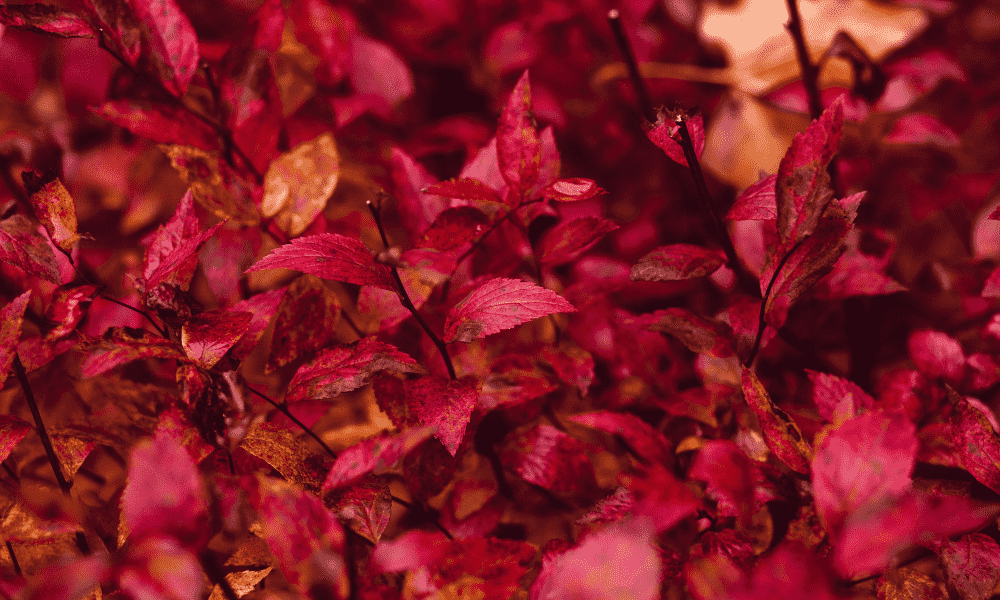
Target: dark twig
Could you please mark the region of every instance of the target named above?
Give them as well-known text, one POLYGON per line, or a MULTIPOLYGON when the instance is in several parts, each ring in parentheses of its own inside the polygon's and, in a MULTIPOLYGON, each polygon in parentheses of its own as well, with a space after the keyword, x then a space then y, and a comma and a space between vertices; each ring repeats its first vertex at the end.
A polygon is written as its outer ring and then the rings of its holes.
POLYGON ((797 57, 802 73, 803 82, 807 95, 812 119, 820 118, 822 111, 822 107, 818 85, 818 69, 811 61, 803 32, 801 19, 796 0, 786 0, 789 16, 789 21, 786 26, 793 40, 797 57))
MULTIPOLYGON (((15 353, 13 363, 14 370, 24 393, 35 423, 36 429, 57 482, 65 498, 71 498, 71 486, 63 475, 62 468, 43 422, 41 414, 29 383, 25 369, 19 355, 15 353)), ((82 531, 76 531, 76 544, 83 555, 89 555, 91 551, 82 531)))
MULTIPOLYGON (((397 267, 393 264, 388 264, 398 289, 398 296, 402 304, 414 317, 430 338, 440 352, 451 379, 457 379, 456 373, 444 342, 429 326, 412 302, 399 275, 397 267)), ((371 201, 366 201, 367 205, 374 218, 384 246, 388 250, 390 246, 381 221, 379 211, 371 201)))
POLYGON ((617 45, 626 65, 632 85, 638 100, 640 109, 644 117, 651 122, 656 122, 656 114, 645 83, 641 76, 633 49, 626 35, 620 19, 620 12, 616 9, 611 9, 606 16, 617 45))
POLYGON ((22 576, 22 571, 16 556, 14 550, 10 541, 6 541, 6 547, 12 562, 15 573, 18 576, 22 576))
POLYGON ((247 384, 247 389, 270 404, 281 412, 321 446, 332 458, 336 459, 337 455, 311 428, 307 426, 292 413, 290 411, 286 402, 277 402, 247 384))
POLYGON ((390 496, 391 500, 413 512, 418 512, 422 514, 440 531, 450 540, 454 539, 453 535, 432 515, 429 512, 426 507, 418 506, 413 503, 409 502, 398 497, 391 493, 390 496))
POLYGON ((766 308, 775 283, 782 269, 791 256, 798 248, 804 240, 800 240, 783 256, 772 275, 762 299, 759 314, 759 323, 754 344, 744 364, 752 367, 761 346, 762 340, 766 327, 766 308))
POLYGON ((103 294, 99 294, 99 297, 107 301, 114 303, 127 309, 135 312, 144 317, 157 331, 164 339, 169 339, 169 334, 165 331, 144 311, 117 300, 109 297, 103 294))

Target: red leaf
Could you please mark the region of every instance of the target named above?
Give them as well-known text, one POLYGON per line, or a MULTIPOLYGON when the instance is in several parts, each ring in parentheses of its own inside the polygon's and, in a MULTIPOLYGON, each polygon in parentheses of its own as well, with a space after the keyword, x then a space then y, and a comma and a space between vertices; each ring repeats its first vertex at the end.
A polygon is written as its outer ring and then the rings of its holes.
POLYGON ((375 373, 381 371, 393 373, 418 373, 423 370, 414 359, 394 346, 377 340, 373 337, 367 337, 348 345, 343 345, 325 350, 297 370, 289 385, 285 398, 285 402, 295 402, 308 399, 333 398, 341 393, 357 389, 368 384, 375 373))
POLYGON ((962 536, 957 542, 946 541, 942 544, 939 552, 949 586, 956 590, 964 600, 986 600, 992 596, 994 587, 1000 580, 1000 545, 989 536, 981 533, 973 533, 962 536))
POLYGON ((727 218, 734 221, 753 220, 769 220, 777 218, 777 207, 775 195, 776 175, 770 175, 747 188, 739 195, 727 214, 727 218))
POLYGON ((182 199, 176 212, 167 224, 159 227, 151 237, 146 248, 143 273, 145 291, 165 282, 177 283, 183 290, 187 289, 197 263, 197 253, 201 246, 223 223, 217 224, 202 233, 194 209, 192 192, 189 190, 182 199))
POLYGON ((297 270, 326 279, 361 285, 369 285, 396 292, 396 285, 388 266, 376 262, 371 252, 361 240, 333 233, 322 233, 316 235, 301 237, 276 249, 248 269, 247 273, 265 269, 284 268, 297 270))
POLYGON ((571 494, 590 493, 596 486, 594 469, 588 455, 586 446, 578 440, 549 425, 536 425, 507 444, 501 454, 501 461, 526 481, 556 493, 571 494))
POLYGON ((504 204, 503 199, 497 191, 479 180, 466 178, 455 178, 426 187, 422 192, 448 198, 471 201, 500 204, 504 204))
POLYGON ((718 501, 720 514, 728 516, 748 516, 757 510, 755 495, 754 464, 735 443, 724 440, 709 440, 699 449, 693 465, 689 473, 689 477, 708 482, 707 491, 718 501))
POLYGON ((953 408, 950 420, 954 447, 962 458, 965 469, 977 480, 996 492, 1000 494, 1000 437, 991 425, 986 415, 952 390, 948 390, 948 396, 953 408))
POLYGON ((435 427, 435 435, 442 443, 451 455, 455 456, 462 442, 473 410, 479 398, 481 385, 477 377, 469 376, 456 380, 430 375, 414 381, 406 383, 406 400, 411 412, 425 425, 435 427))
POLYGON ((17 267, 29 274, 57 284, 63 284, 61 272, 52 247, 49 243, 24 216, 16 214, 0 222, 0 260, 17 267))
POLYGON ((538 245, 537 252, 541 263, 545 265, 556 266, 575 260, 581 254, 599 242, 603 237, 620 227, 612 221, 592 216, 588 216, 561 222, 547 232, 538 245))
POLYGON ((821 417, 828 422, 839 423, 857 416, 874 408, 875 400, 852 381, 831 374, 821 373, 806 368, 807 374, 813 386, 812 397, 821 417))
POLYGON ((701 600, 758 600, 762 598, 780 598, 784 600, 837 600, 841 596, 834 591, 834 585, 828 569, 822 560, 799 543, 785 542, 773 551, 762 557, 751 575, 744 574, 730 560, 720 554, 696 561, 687 568, 686 574, 687 584, 693 595, 701 600))
POLYGON ((68 337, 75 329, 83 317, 86 309, 98 291, 99 287, 91 285, 83 285, 76 287, 62 287, 56 290, 51 301, 46 309, 45 318, 55 325, 45 334, 45 339, 51 341, 59 340, 68 337))
POLYGON ((646 461, 669 466, 673 464, 673 453, 669 443, 662 433, 641 419, 631 414, 602 411, 571 416, 569 420, 610 433, 615 435, 632 449, 637 455, 646 461))
POLYGON ((229 307, 231 312, 249 312, 252 316, 245 334, 240 339, 231 349, 231 355, 237 360, 243 360, 254 349, 273 316, 278 309, 280 303, 286 292, 286 288, 279 288, 252 296, 229 307))
POLYGON ((502 176, 520 198, 526 195, 538 181, 541 157, 541 140, 535 126, 531 110, 531 95, 528 71, 525 71, 513 89, 502 111, 497 131, 497 157, 502 176))
POLYGON ((409 530, 393 540, 380 542, 373 551, 371 561, 372 569, 376 574, 406 571, 437 562, 447 551, 448 539, 436 531, 409 530))
POLYGON ((568 178, 564 179, 558 179, 546 187, 543 193, 545 198, 561 202, 575 202, 589 199, 606 192, 596 184, 593 180, 581 178, 568 178))
POLYGON ((296 586, 310 598, 317 597, 309 593, 314 586, 327 594, 318 597, 343 599, 347 598, 348 580, 347 566, 344 562, 345 533, 339 522, 318 497, 289 482, 259 474, 248 490, 250 501, 260 518, 264 538, 280 570, 291 584, 296 586))
POLYGON ((442 252, 448 252, 462 247, 466 244, 480 238, 487 230, 490 224, 490 219, 480 210, 471 206, 462 206, 447 209, 439 214, 425 232, 419 243, 419 247, 436 249, 442 252))
POLYGON ((363 441, 341 452, 335 462, 323 485, 323 490, 327 491, 351 484, 369 473, 380 474, 390 469, 410 451, 434 432, 434 427, 415 427, 398 434, 377 437, 363 441))
POLYGON ((579 544, 544 563, 536 581, 531 585, 531 600, 558 600, 568 598, 627 598, 635 600, 653 600, 660 597, 662 562, 655 546, 655 531, 647 518, 637 518, 614 523, 585 537, 579 544))
POLYGON ((73 13, 52 5, 37 3, 33 4, 9 5, 0 7, 0 24, 16 28, 59 37, 95 37, 95 31, 85 20, 73 13))
POLYGON ((149 55, 153 70, 168 91, 178 97, 183 96, 198 67, 199 57, 198 39, 191 23, 173 0, 160 0, 153 2, 146 0, 129 0, 129 4, 140 26, 144 44, 149 50, 149 55))
POLYGON ((93 377, 125 363, 142 358, 154 358, 173 359, 184 358, 184 354, 170 341, 144 330, 114 327, 109 329, 98 342, 86 350, 90 352, 81 365, 82 376, 86 378, 93 377))
POLYGON ((989 214, 988 218, 994 220, 1000 220, 1000 205, 999 205, 989 214))
POLYGON ((392 501, 389 488, 385 481, 377 477, 371 477, 367 480, 352 486, 328 504, 340 520, 346 524, 354 531, 376 544, 380 541, 381 536, 388 524, 391 516, 392 501))
POLYGON ((812 459, 812 450, 793 419, 774 403, 760 381, 751 369, 745 367, 742 371, 742 391, 747 404, 757 417, 764 435, 764 439, 769 449, 786 465, 798 473, 809 474, 809 463, 812 459))
POLYGON ((248 312, 215 310, 195 315, 182 326, 181 341, 185 354, 200 367, 209 371, 247 331, 253 315, 248 312))
POLYGON ((176 538, 188 547, 196 548, 208 538, 208 505, 200 474, 194 462, 186 449, 168 435, 158 434, 153 440, 141 442, 132 452, 127 483, 122 500, 123 515, 133 541, 138 541, 147 537, 165 534, 176 538))
POLYGON ((722 358, 733 356, 733 348, 734 334, 731 327, 724 322, 699 316, 683 308, 667 308, 642 316, 643 320, 648 323, 646 329, 669 334, 675 337, 693 352, 710 354, 722 358))
POLYGON ((682 280, 710 275, 725 263, 725 257, 720 251, 689 244, 675 244, 657 248, 643 257, 631 268, 630 277, 631 281, 667 281, 682 280))
POLYGON ((0 415, 0 461, 6 460, 16 446, 29 432, 33 430, 33 426, 25 421, 12 415, 0 415))
POLYGON ((780 239, 785 244, 797 242, 812 234, 818 226, 825 209, 833 197, 827 167, 838 148, 842 130, 844 97, 841 96, 823 112, 819 119, 814 120, 804 133, 796 134, 790 147, 780 162, 776 179, 777 228, 780 239))
POLYGON ((351 43, 356 34, 357 26, 351 13, 347 8, 335 6, 321 0, 304 0, 288 5, 289 17, 294 25, 297 38, 315 55, 322 60, 316 72, 317 76, 324 83, 336 85, 349 73, 351 54, 351 43))
POLYGON ((31 296, 31 290, 28 290, 0 309, 0 388, 9 375, 18 347, 21 336, 21 327, 24 313, 31 296))
POLYGON ((444 342, 451 343, 455 341, 470 342, 543 316, 561 312, 575 312, 575 308, 555 292, 528 282, 510 279, 496 278, 488 281, 473 291, 450 310, 445 326, 444 342))
POLYGON ((172 104, 123 100, 113 100, 105 103, 99 107, 92 107, 91 111, 110 122, 131 132, 136 135, 158 143, 192 146, 207 151, 219 150, 218 137, 214 130, 188 112, 172 104))
POLYGON ((266 366, 268 372, 286 365, 300 357, 307 357, 328 345, 333 338, 341 313, 341 305, 335 293, 328 289, 322 281, 310 275, 305 275, 295 280, 284 294, 278 309, 270 345, 270 350, 266 366))
POLYGON ((916 113, 904 115, 897 120, 887 135, 883 138, 886 143, 921 145, 931 144, 947 148, 953 148, 961 145, 961 139, 956 132, 932 115, 916 113))
MULTIPOLYGON (((653 143, 666 153, 668 157, 683 166, 688 168, 688 163, 682 147, 678 140, 680 140, 679 125, 666 111, 661 110, 658 115, 656 124, 651 127, 647 123, 644 128, 647 136, 653 143)), ((693 143, 696 156, 699 160, 703 153, 705 145, 705 134, 702 116, 698 115, 686 120, 688 131, 693 143)))
POLYGON ((350 78, 356 94, 376 98, 387 107, 391 109, 401 101, 413 95, 414 88, 413 77, 408 66, 392 48, 385 44, 362 34, 358 34, 352 38, 350 55, 352 59, 350 78))
POLYGON ((108 0, 83 0, 82 5, 90 13, 95 29, 103 30, 103 38, 129 66, 135 67, 140 57, 142 50, 140 26, 136 20, 134 12, 128 8, 128 3, 108 0))
POLYGON ((907 344, 910 356, 920 371, 931 378, 942 377, 948 382, 954 384, 960 381, 964 372, 965 358, 962 348, 959 342, 945 333, 936 331, 918 331, 910 334, 907 344))

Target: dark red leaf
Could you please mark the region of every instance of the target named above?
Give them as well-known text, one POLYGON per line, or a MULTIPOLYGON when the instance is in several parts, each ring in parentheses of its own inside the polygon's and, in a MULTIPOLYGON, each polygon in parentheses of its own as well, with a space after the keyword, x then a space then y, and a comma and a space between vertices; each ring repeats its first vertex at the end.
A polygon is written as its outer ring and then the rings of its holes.
POLYGON ((656 331, 669 334, 675 337, 693 352, 710 354, 722 358, 733 356, 734 335, 731 327, 724 322, 699 316, 683 308, 669 308, 656 311, 641 317, 648 324, 646 328, 651 331, 656 331))
POLYGON ((806 368, 807 374, 813 386, 812 397, 821 417, 828 422, 839 423, 857 416, 874 408, 875 400, 852 381, 831 374, 821 373, 806 368))
POLYGON ((199 471, 187 450, 168 435, 157 434, 152 441, 141 442, 132 452, 127 483, 122 501, 123 515, 133 541, 139 541, 147 537, 165 534, 176 538, 189 547, 197 548, 208 539, 208 502, 199 471))
POLYGON ((717 500, 720 514, 727 516, 748 516, 757 510, 755 495, 754 465, 750 458, 734 443, 726 440, 708 440, 699 450, 689 474, 691 478, 707 481, 707 492, 717 500))
POLYGON ((7 26, 60 37, 94 37, 96 32, 84 19, 73 13, 53 5, 36 3, 32 4, 6 5, 0 8, 0 24, 7 26))
POLYGON ((309 399, 332 398, 337 396, 341 393, 357 389, 368 384, 375 373, 381 371, 392 373, 418 373, 423 370, 414 359, 394 346, 377 340, 373 337, 367 337, 350 344, 327 349, 299 368, 289 384, 285 398, 285 402, 295 402, 309 399))
POLYGON ((581 254, 592 247, 608 234, 618 229, 618 225, 612 221, 592 216, 588 216, 561 222, 547 232, 538 244, 537 253, 542 264, 554 266, 573 261, 581 254))
POLYGON ((686 570, 687 585, 695 597, 701 600, 758 600, 764 597, 781 598, 785 600, 836 600, 841 597, 835 591, 834 583, 828 569, 821 558, 798 543, 786 542, 760 559, 752 574, 745 574, 730 560, 721 553, 695 561, 686 570))
POLYGON ((497 278, 488 281, 473 291, 450 310, 445 326, 444 342, 451 343, 455 341, 469 342, 547 315, 562 312, 572 312, 576 310, 570 303, 551 290, 520 280, 497 278))
POLYGON ((528 71, 525 71, 513 89, 502 111, 497 131, 497 157, 501 173, 505 181, 522 197, 531 190, 539 178, 541 155, 541 140, 535 126, 532 114, 531 95, 528 71))
POLYGON ((295 280, 287 289, 278 309, 270 345, 270 350, 266 367, 268 371, 272 371, 289 363, 300 357, 307 357, 327 346, 333 338, 341 313, 340 303, 336 295, 324 285, 322 281, 310 275, 305 275, 295 280))
POLYGON ((769 220, 777 218, 777 208, 775 196, 775 188, 777 175, 769 175, 747 188, 739 195, 727 214, 727 218, 734 221, 753 220, 769 220))
POLYGON ((497 191, 479 180, 466 178, 456 178, 429 186, 422 190, 425 194, 431 194, 447 198, 477 202, 500 204, 504 204, 503 199, 497 191))
POLYGON ((231 350, 231 355, 237 360, 243 360, 255 347, 278 308, 280 303, 286 292, 286 288, 279 288, 258 294, 230 306, 230 312, 249 312, 252 316, 245 333, 231 350))
POLYGON ((669 467, 673 462, 673 453, 669 443, 662 433, 644 421, 631 414, 606 411, 601 411, 571 416, 569 420, 591 427, 614 434, 630 447, 639 457, 651 463, 658 463, 669 467))
POLYGON ((833 198, 827 166, 836 152, 839 145, 843 120, 843 95, 827 108, 819 119, 812 122, 804 133, 797 134, 779 166, 776 179, 777 230, 781 241, 786 244, 797 242, 812 234, 817 228, 827 205, 833 198))
POLYGON ((140 27, 144 46, 149 49, 149 57, 153 71, 158 77, 166 90, 178 97, 183 96, 198 67, 199 55, 198 39, 191 24, 174 0, 160 0, 153 2, 142 0, 130 0, 129 4, 140 27))
POLYGON ((543 193, 545 198, 561 202, 574 202, 590 199, 606 192, 592 180, 581 178, 567 178, 565 179, 558 179, 546 187, 543 193))
POLYGON ((17 267, 29 274, 57 284, 62 284, 63 280, 52 246, 24 216, 16 214, 0 222, 0 260, 17 267))
POLYGON ((0 309, 0 387, 4 383, 9 375, 15 356, 18 351, 18 344, 20 340, 23 316, 32 293, 29 289, 0 309))
POLYGON ((323 83, 335 85, 341 82, 351 69, 351 43, 357 32, 357 25, 350 11, 345 7, 335 6, 321 0, 305 0, 288 5, 288 14, 296 31, 296 36, 316 56, 322 60, 316 74, 323 83))
POLYGON ((629 278, 633 281, 670 281, 687 279, 709 275, 714 272, 725 263, 724 254, 720 251, 689 244, 675 244, 657 248, 641 258, 639 262, 632 267, 629 278))
POLYGON ((11 415, 0 415, 0 461, 6 460, 17 445, 28 433, 33 430, 33 426, 18 417, 11 415))
POLYGON ((183 325, 181 332, 181 345, 188 357, 204 370, 210 370, 247 331, 253 315, 248 312, 215 310, 195 315, 183 325))
POLYGON ((351 484, 369 473, 380 474, 390 469, 415 447, 434 432, 434 427, 415 427, 398 434, 382 436, 363 441, 341 452, 322 486, 324 491, 335 489, 351 484))
POLYGON ((774 403, 760 381, 750 368, 742 368, 742 388, 744 397, 748 405, 757 417, 764 435, 764 439, 768 447, 780 461, 795 471, 804 474, 809 474, 809 464, 813 457, 812 450, 795 421, 774 403))
POLYGON ((1000 580, 1000 547, 994 539, 982 533, 972 533, 963 536, 956 542, 946 541, 941 545, 939 552, 949 586, 957 590, 964 600, 986 600, 993 596, 993 589, 1000 580))
POLYGON ((140 26, 128 3, 108 0, 83 0, 82 4, 91 16, 96 29, 103 30, 103 40, 110 46, 123 58, 126 63, 133 67, 137 66, 142 50, 142 44, 140 26))
POLYGON ((424 233, 418 246, 438 250, 442 252, 448 252, 462 247, 467 243, 475 241, 486 232, 490 224, 490 219, 480 210, 471 206, 462 206, 447 209, 439 214, 431 225, 424 233))
POLYGON ((942 377, 948 382, 954 384, 960 381, 964 372, 965 356, 959 342, 945 333, 936 331, 918 331, 910 334, 907 344, 910 356, 920 371, 931 378, 942 377))
POLYGON ((82 377, 86 378, 93 377, 125 363, 142 358, 155 358, 172 359, 185 358, 184 354, 171 342, 147 331, 129 328, 110 328, 101 339, 86 349, 88 354, 81 364, 82 377))
POLYGON ((218 137, 214 130, 188 112, 172 104, 123 100, 114 100, 90 109, 97 115, 139 136, 158 143, 192 146, 204 151, 213 151, 219 149, 218 137))
POLYGON ((1000 493, 1000 436, 993 428, 987 415, 950 389, 948 395, 954 409, 950 417, 951 431, 955 447, 963 461, 965 469, 979 481, 994 491, 1000 493))
POLYGON ((299 238, 278 248, 249 268, 246 273, 266 269, 282 268, 298 270, 321 278, 361 285, 369 285, 396 292, 396 285, 389 267, 375 261, 374 256, 361 240, 337 234, 323 233, 299 238))
POLYGON ((578 440, 549 425, 537 425, 509 442, 501 453, 501 461, 527 482, 537 485, 552 492, 570 494, 590 493, 596 486, 593 466, 589 458, 586 446, 578 440))
POLYGON ((338 518, 357 533, 376 544, 378 544, 391 516, 392 503, 389 486, 382 478, 372 476, 365 480, 352 486, 327 504, 338 518))
MULTIPOLYGON (((679 124, 665 111, 661 110, 658 115, 656 124, 651 127, 646 124, 646 135, 653 143, 664 151, 668 157, 683 166, 687 167, 688 163, 680 142, 679 124)), ((685 120, 694 146, 696 156, 700 159, 705 147, 705 134, 702 116, 698 115, 685 120)))
POLYGON ((410 410, 422 424, 435 427, 435 435, 442 443, 451 455, 455 456, 461 444, 473 410, 479 398, 481 385, 477 377, 469 376, 455 380, 429 375, 406 384, 406 401, 410 410))

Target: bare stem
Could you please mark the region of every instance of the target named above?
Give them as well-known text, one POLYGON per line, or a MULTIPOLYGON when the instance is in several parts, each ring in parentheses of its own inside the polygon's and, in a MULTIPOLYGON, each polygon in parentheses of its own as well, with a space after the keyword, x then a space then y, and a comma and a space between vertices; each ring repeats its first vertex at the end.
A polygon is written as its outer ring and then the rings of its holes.
POLYGON ((12 545, 10 541, 6 541, 6 547, 12 562, 15 573, 18 576, 22 576, 22 571, 16 556, 12 545))
MULTIPOLYGON (((398 296, 402 304, 414 317, 430 338, 440 352, 451 379, 458 379, 445 343, 429 326, 412 302, 399 275, 397 267, 390 263, 390 269, 398 289, 398 296)), ((367 205, 374 218, 384 246, 387 250, 390 248, 378 210, 371 201, 366 201, 367 205)))
POLYGON ((785 0, 789 14, 789 21, 786 26, 793 40, 802 75, 803 82, 806 92, 812 118, 816 119, 820 117, 822 112, 822 107, 818 85, 818 67, 811 62, 803 31, 797 0, 785 0))
MULTIPOLYGON (((71 498, 71 487, 63 475, 62 468, 43 422, 41 414, 29 383, 25 369, 18 355, 14 353, 13 368, 23 390, 35 423, 36 429, 57 482, 65 498, 71 498)), ((76 543, 82 554, 89 555, 91 551, 82 531, 76 531, 76 543)))
POLYGON ((764 332, 766 328, 766 308, 776 280, 782 269, 791 256, 798 248, 804 240, 800 240, 783 256, 776 268, 769 282, 762 299, 759 314, 759 322, 754 344, 745 362, 746 365, 752 366, 760 349, 764 332))
POLYGON ((247 388, 251 392, 264 400, 280 411, 305 433, 320 445, 332 458, 336 459, 337 455, 311 428, 307 426, 292 413, 290 411, 286 402, 277 402, 247 384, 247 388))
POLYGON ((617 9, 611 9, 606 16, 620 52, 626 65, 632 85, 638 100, 640 110, 645 118, 651 122, 655 122, 656 116, 646 85, 640 74, 639 67, 632 46, 628 40, 621 22, 620 13, 617 9))

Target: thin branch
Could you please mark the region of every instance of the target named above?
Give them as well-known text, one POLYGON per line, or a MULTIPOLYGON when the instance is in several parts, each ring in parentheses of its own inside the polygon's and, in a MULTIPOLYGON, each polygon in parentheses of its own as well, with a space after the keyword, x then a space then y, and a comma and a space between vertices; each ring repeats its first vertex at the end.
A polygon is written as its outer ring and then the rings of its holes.
MULTIPOLYGON (((65 478, 62 472, 62 468, 46 429, 35 398, 29 383, 25 369, 19 355, 15 353, 13 363, 15 373, 24 393, 35 423, 36 429, 57 482, 65 498, 71 498, 71 486, 65 478)), ((84 535, 81 531, 76 531, 76 544, 83 555, 89 555, 91 551, 84 535)))
POLYGON ((803 31, 797 0, 786 0, 789 17, 789 21, 786 26, 793 40, 802 75, 803 82, 806 92, 812 118, 817 119, 822 115, 822 107, 818 85, 818 68, 811 62, 803 31))
POLYGON ((760 349, 764 332, 766 328, 766 316, 765 311, 775 283, 782 269, 791 256, 803 242, 805 238, 795 244, 782 258, 775 270, 767 286, 766 290, 762 299, 759 314, 759 322, 754 345, 745 362, 746 365, 752 366, 760 349))
POLYGON ((114 303, 127 309, 135 312, 144 317, 157 331, 164 339, 170 339, 168 333, 164 330, 144 311, 122 302, 107 296, 103 294, 99 294, 99 297, 107 301, 114 303))
MULTIPOLYGON (((397 267, 393 264, 389 264, 391 272, 399 291, 398 296, 402 304, 414 317, 430 338, 437 348, 443 359, 448 372, 451 379, 456 380, 457 376, 452 362, 448 353, 446 344, 441 339, 429 326, 412 302, 399 275, 397 267)), ((366 203, 375 221, 386 250, 390 248, 381 220, 379 212, 371 201, 367 201, 366 203)))
POLYGON ((426 507, 418 506, 413 503, 409 502, 398 497, 391 493, 390 495, 391 500, 413 512, 419 512, 428 518, 430 522, 450 540, 454 539, 453 535, 428 511, 426 507))
POLYGON ((354 332, 359 339, 365 337, 362 331, 359 327, 349 315, 346 311, 342 310, 341 312, 341 316, 344 320, 354 332))
POLYGON ((640 110, 645 118, 651 122, 655 122, 656 116, 646 85, 640 74, 639 67, 632 46, 628 40, 621 22, 620 13, 617 9, 611 9, 606 16, 617 45, 627 67, 630 79, 638 101, 640 110))
POLYGON ((6 541, 6 547, 12 562, 15 573, 18 576, 22 576, 23 574, 12 545, 10 541, 6 541))
POLYGON ((311 428, 306 425, 293 414, 290 411, 286 402, 277 402, 247 384, 247 389, 270 404, 281 412, 300 428, 323 448, 332 458, 336 459, 337 455, 311 428))

